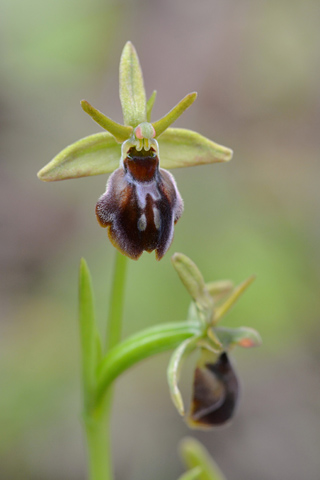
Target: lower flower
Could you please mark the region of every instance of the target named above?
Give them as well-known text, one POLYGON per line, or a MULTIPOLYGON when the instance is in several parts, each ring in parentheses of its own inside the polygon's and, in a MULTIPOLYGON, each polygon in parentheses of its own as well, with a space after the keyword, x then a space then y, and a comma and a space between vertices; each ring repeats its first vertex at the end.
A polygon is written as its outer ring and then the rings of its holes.
POLYGON ((108 181, 106 191, 97 202, 96 209, 97 219, 102 227, 108 227, 108 235, 113 245, 124 254, 133 259, 138 259, 144 251, 151 252, 155 249, 156 257, 159 261, 169 248, 173 239, 174 225, 180 217, 183 211, 183 202, 176 185, 174 178, 168 171, 159 168, 159 159, 154 149, 138 151, 135 147, 131 147, 123 161, 123 167, 118 168, 110 177, 108 181))
POLYGON ((202 366, 197 366, 194 376, 192 405, 188 420, 189 425, 196 428, 208 428, 224 424, 232 418, 236 409, 239 392, 239 384, 236 375, 228 358, 227 354, 223 352, 215 363, 206 363, 202 366))

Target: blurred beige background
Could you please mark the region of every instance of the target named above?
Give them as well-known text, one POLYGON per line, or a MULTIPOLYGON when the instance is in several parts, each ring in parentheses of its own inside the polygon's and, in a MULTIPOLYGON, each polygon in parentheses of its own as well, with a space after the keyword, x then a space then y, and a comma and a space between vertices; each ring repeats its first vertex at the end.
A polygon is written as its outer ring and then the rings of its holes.
MULTIPOLYGON (((176 1, 46 0, 1 0, 1 27, 0 120, 1 126, 0 203, 1 239, 0 262, 1 287, 0 378, 0 480, 85 480, 85 453, 80 421, 79 353, 77 323, 77 273, 80 256, 87 258, 93 276, 99 322, 103 325, 107 305, 114 251, 95 219, 94 206, 105 186, 106 176, 48 184, 39 182, 35 173, 66 145, 100 129, 81 111, 79 100, 85 98, 117 121, 122 121, 118 92, 118 63, 124 43, 130 39, 137 48, 144 73, 147 92, 158 91, 153 120, 163 115, 188 92, 198 90, 199 98, 175 125, 193 129, 234 149, 234 159, 228 164, 174 171, 185 205, 185 212, 177 226, 173 245, 163 261, 156 263, 153 255, 144 254, 140 261, 129 265, 125 314, 125 335, 158 322, 184 319, 190 301, 170 263, 170 254, 180 250, 195 260, 208 280, 229 278, 238 283, 255 272, 258 279, 224 321, 224 325, 246 325, 259 329, 265 344, 258 350, 234 352, 233 358, 243 385, 242 399, 235 420, 228 428, 195 434, 208 447, 229 480, 318 480, 320 468, 319 291, 320 56, 319 1, 181 0, 176 1)), ((183 471, 177 452, 178 440, 190 433, 170 402, 165 373, 168 354, 147 361, 126 373, 118 382, 113 429, 117 480, 174 479, 183 471)), ((188 368, 182 380, 188 385, 188 368)))

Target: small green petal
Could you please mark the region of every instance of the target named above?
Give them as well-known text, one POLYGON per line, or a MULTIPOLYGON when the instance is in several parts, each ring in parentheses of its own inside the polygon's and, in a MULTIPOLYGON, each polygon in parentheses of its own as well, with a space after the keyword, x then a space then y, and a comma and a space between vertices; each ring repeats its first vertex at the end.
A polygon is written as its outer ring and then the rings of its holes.
POLYGON ((184 406, 181 394, 178 385, 181 369, 186 356, 190 354, 196 347, 197 338, 189 338, 179 345, 172 355, 168 367, 167 372, 167 376, 171 398, 180 415, 183 416, 185 413, 184 406))
POLYGON ((146 106, 146 96, 144 86, 143 77, 138 57, 135 49, 131 42, 127 42, 122 53, 120 63, 120 99, 122 107, 124 120, 125 125, 130 125, 134 127, 143 122, 147 121, 146 106))
POLYGON ((182 282, 196 303, 204 308, 209 310, 213 308, 213 302, 211 297, 208 292, 202 275, 198 268, 192 260, 185 255, 181 253, 175 253, 171 258, 173 265, 177 272, 182 282))
POLYGON ((191 469, 198 467, 202 468, 202 473, 198 478, 201 480, 226 480, 226 478, 223 474, 218 466, 209 454, 203 445, 197 440, 193 438, 189 437, 183 440, 180 444, 180 453, 183 460, 187 467, 191 469))
POLYGON ((149 99, 148 99, 146 108, 147 110, 147 121, 150 122, 151 122, 151 117, 152 109, 154 105, 156 98, 157 92, 155 89, 152 94, 149 99))
POLYGON ((169 128, 160 136, 159 140, 161 167, 167 169, 209 164, 220 162, 226 162, 231 160, 233 153, 231 149, 217 144, 203 136, 193 131, 185 129, 169 128))
POLYGON ((124 126, 115 122, 96 109, 92 106, 85 99, 80 102, 84 111, 91 116, 91 118, 103 128, 113 135, 117 142, 121 143, 128 139, 132 134, 133 128, 128 126, 124 126))
MULTIPOLYGON (((223 345, 224 349, 227 350, 232 346, 237 345, 246 348, 257 347, 262 344, 262 340, 258 332, 252 328, 246 327, 233 328, 221 327, 216 327, 214 330, 219 339, 223 345)), ((210 329, 213 330, 213 328, 210 329)))
POLYGON ((181 115, 195 100, 197 96, 196 91, 187 95, 169 112, 163 117, 157 121, 152 124, 156 132, 156 138, 160 136, 168 127, 178 119, 181 115))
POLYGON ((63 150, 50 162, 38 172, 38 178, 44 181, 55 181, 109 173, 114 171, 119 165, 121 154, 121 147, 116 141, 112 135, 107 132, 102 132, 84 138, 70 145, 63 150))

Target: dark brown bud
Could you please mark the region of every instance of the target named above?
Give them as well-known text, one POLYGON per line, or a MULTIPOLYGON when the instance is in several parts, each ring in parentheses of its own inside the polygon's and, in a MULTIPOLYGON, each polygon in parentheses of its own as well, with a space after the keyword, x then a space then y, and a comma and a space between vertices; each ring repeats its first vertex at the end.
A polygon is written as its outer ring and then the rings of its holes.
POLYGON ((177 188, 173 176, 167 171, 159 168, 159 159, 152 147, 149 151, 142 150, 138 151, 132 146, 123 162, 123 167, 118 168, 110 177, 108 181, 106 191, 100 198, 96 206, 97 219, 102 227, 108 227, 108 234, 112 244, 124 254, 133 259, 138 259, 143 251, 151 252, 155 250, 157 259, 160 260, 169 248, 173 239, 174 225, 180 217, 183 211, 183 202, 177 188))
POLYGON ((202 367, 197 367, 195 371, 193 389, 193 396, 189 421, 190 425, 197 428, 198 427, 208 428, 223 424, 229 421, 233 416, 237 403, 239 392, 239 387, 238 380, 226 353, 224 351, 215 363, 207 363, 202 367))

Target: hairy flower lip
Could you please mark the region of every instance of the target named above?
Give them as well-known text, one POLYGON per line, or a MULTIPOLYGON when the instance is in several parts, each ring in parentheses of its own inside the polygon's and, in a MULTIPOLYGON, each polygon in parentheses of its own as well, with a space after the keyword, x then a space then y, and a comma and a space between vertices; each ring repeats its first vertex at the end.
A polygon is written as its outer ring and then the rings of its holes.
POLYGON ((98 201, 96 207, 96 213, 98 221, 102 227, 108 227, 108 235, 112 243, 119 251, 133 259, 137 260, 144 251, 151 252, 155 249, 156 257, 159 261, 169 248, 173 239, 173 228, 183 212, 183 202, 178 190, 173 176, 165 170, 159 168, 159 159, 154 150, 146 151, 138 151, 132 146, 123 162, 123 167, 119 167, 109 178, 105 192, 98 201))
POLYGON ((191 408, 188 421, 191 426, 198 428, 209 428, 225 424, 231 420, 234 415, 237 406, 239 394, 239 383, 237 377, 226 352, 223 352, 215 363, 206 363, 203 368, 197 367, 194 375, 193 396, 191 408))

